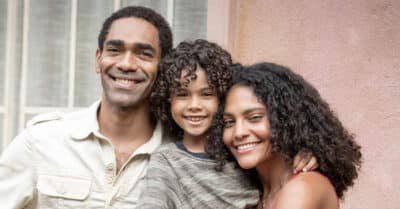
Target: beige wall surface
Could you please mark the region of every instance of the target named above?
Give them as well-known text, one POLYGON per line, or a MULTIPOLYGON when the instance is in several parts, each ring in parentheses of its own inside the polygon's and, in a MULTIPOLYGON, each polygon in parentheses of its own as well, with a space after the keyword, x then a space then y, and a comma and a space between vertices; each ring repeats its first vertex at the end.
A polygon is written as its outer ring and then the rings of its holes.
POLYGON ((230 12, 227 19, 216 6, 221 6, 221 1, 216 5, 214 1, 209 1, 209 25, 213 24, 219 31, 208 30, 209 38, 220 43, 231 51, 236 60, 246 64, 262 61, 273 61, 290 67, 301 74, 318 88, 321 94, 331 105, 347 128, 356 134, 356 140, 362 145, 363 161, 362 169, 354 187, 348 191, 342 204, 342 209, 372 209, 385 208, 392 209, 399 208, 400 202, 400 141, 400 4, 400 0, 304 0, 292 1, 270 0, 233 0, 223 1, 230 12), (230 26, 221 30, 216 24, 230 26))

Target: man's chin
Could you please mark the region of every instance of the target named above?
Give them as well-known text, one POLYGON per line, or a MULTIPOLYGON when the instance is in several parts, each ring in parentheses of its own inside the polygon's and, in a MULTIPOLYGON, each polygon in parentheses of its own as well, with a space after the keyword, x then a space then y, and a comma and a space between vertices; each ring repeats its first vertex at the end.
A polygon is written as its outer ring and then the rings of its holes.
POLYGON ((122 108, 132 108, 137 107, 143 105, 143 100, 142 100, 135 98, 120 98, 122 97, 115 98, 111 98, 113 97, 107 99, 107 100, 109 104, 115 107, 122 108))

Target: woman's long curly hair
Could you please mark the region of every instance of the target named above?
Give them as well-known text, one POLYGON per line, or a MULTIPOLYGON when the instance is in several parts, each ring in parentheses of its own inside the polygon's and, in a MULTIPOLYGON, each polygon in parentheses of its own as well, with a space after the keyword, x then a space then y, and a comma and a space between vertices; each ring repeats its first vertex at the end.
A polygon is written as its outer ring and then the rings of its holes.
MULTIPOLYGON (((172 93, 183 85, 188 85, 191 81, 196 79, 196 71, 199 65, 204 70, 207 77, 208 83, 216 92, 218 97, 225 95, 226 92, 232 77, 232 70, 229 68, 232 63, 231 57, 229 53, 216 44, 202 39, 199 39, 192 42, 188 41, 181 42, 172 52, 165 57, 163 59, 159 65, 159 71, 154 85, 150 99, 151 103, 151 110, 154 116, 162 123, 164 134, 172 139, 181 139, 183 135, 183 131, 175 122, 172 117, 170 100, 172 93), (181 77, 183 70, 185 73, 183 84, 181 78, 181 77)), ((206 143, 210 141, 216 141, 207 136, 206 143)))
MULTIPOLYGON (((295 155, 301 151, 311 152, 317 158, 319 166, 318 171, 329 178, 334 186, 338 196, 342 197, 347 188, 353 184, 358 175, 358 171, 361 165, 361 147, 354 141, 354 137, 344 128, 342 124, 326 102, 321 98, 317 90, 300 76, 289 69, 285 67, 271 63, 261 63, 249 66, 236 66, 234 70, 232 85, 238 85, 251 87, 258 98, 266 107, 270 126, 270 133, 269 140, 271 144, 273 152, 282 155, 291 165, 295 155)), ((214 137, 219 140, 214 145, 212 153, 222 165, 226 159, 231 157, 223 144, 222 138, 223 130, 223 104, 221 104, 214 124, 215 128, 213 132, 214 137)))

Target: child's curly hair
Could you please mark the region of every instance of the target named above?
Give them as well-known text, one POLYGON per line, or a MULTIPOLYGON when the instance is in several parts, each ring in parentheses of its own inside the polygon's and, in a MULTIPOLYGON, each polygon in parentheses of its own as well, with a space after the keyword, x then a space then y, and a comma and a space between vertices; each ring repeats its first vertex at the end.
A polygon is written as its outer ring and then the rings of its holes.
MULTIPOLYGON (((334 186, 338 196, 342 197, 347 188, 353 184, 358 175, 358 171, 361 165, 361 159, 362 155, 360 151, 361 147, 354 141, 354 137, 344 128, 342 124, 326 102, 321 98, 317 90, 300 76, 289 69, 285 67, 271 63, 261 63, 249 66, 236 66, 234 70, 232 84, 251 87, 254 93, 267 108, 267 113, 270 125, 270 133, 269 140, 271 144, 273 152, 281 155, 291 164, 295 155, 301 151, 311 152, 317 158, 319 166, 318 170, 324 175, 328 177, 334 186)), ((223 130, 223 103, 221 103, 216 117, 212 135, 217 139, 214 145, 212 155, 217 156, 216 158, 222 166, 226 159, 231 157, 224 145, 222 140, 223 130)))
MULTIPOLYGON (((172 52, 165 57, 163 59, 159 65, 159 71, 150 97, 152 114, 162 123, 165 136, 169 136, 173 139, 180 139, 183 133, 182 129, 176 124, 172 117, 171 112, 170 95, 182 85, 188 85, 190 81, 196 79, 196 75, 195 73, 198 65, 204 70, 207 77, 208 83, 216 92, 219 98, 224 95, 230 83, 232 74, 229 66, 233 63, 229 53, 216 44, 202 39, 199 39, 192 42, 188 41, 181 42, 172 52), (181 75, 184 70, 185 72, 185 82, 181 84, 181 75)), ((212 140, 207 137, 207 141, 212 140)))

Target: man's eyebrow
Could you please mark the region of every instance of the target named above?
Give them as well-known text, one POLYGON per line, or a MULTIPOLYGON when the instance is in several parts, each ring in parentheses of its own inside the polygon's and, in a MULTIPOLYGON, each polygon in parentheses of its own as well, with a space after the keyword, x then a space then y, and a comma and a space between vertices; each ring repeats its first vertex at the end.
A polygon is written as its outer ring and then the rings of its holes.
POLYGON ((155 53, 156 52, 155 48, 151 45, 146 43, 135 43, 134 45, 136 46, 134 47, 140 50, 150 50, 155 53))
POLYGON ((115 39, 116 40, 112 39, 114 40, 109 40, 104 44, 107 46, 121 46, 125 43, 121 40, 115 39))

